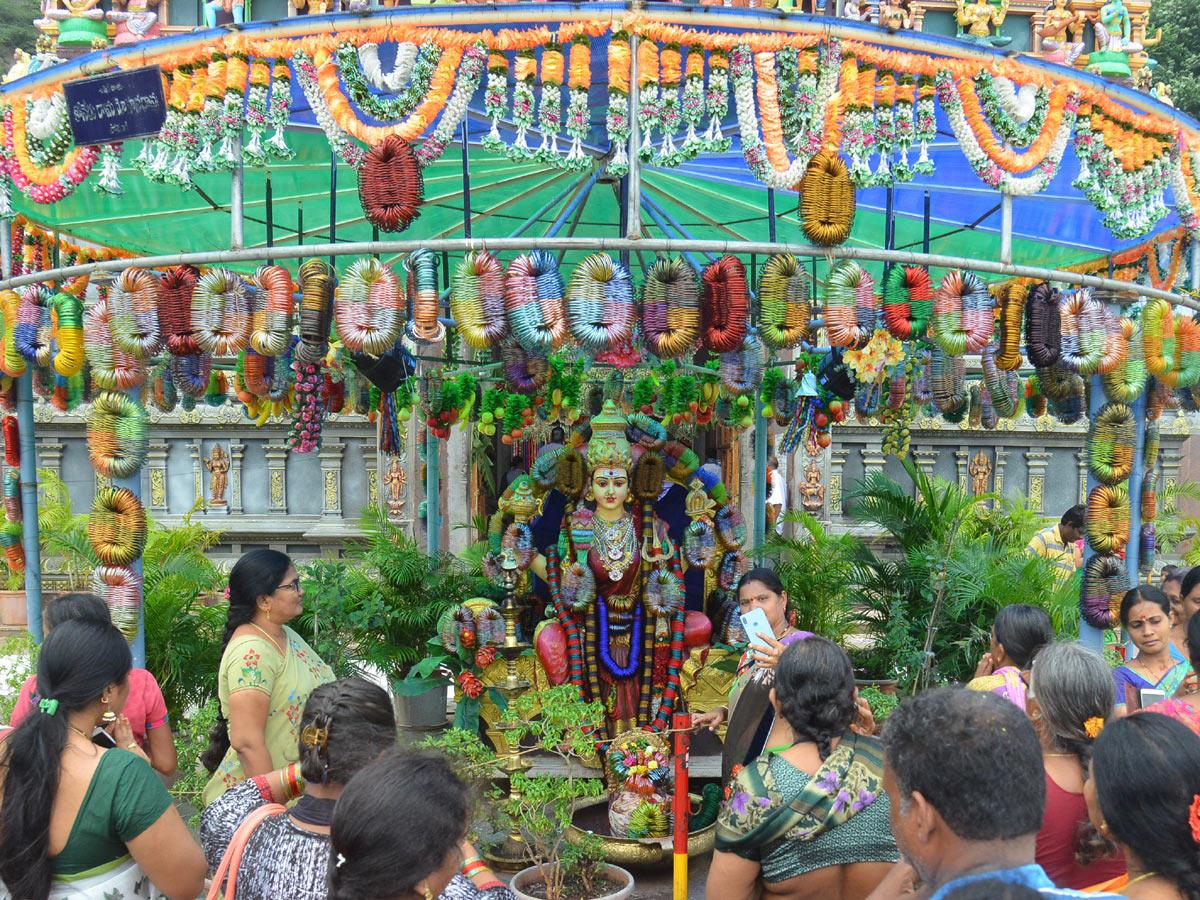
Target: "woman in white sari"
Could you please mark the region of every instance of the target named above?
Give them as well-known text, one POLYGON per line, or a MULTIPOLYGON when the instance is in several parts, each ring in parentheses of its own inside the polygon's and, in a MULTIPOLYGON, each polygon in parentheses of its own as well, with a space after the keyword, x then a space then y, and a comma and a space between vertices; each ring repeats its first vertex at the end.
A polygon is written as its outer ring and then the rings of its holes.
POLYGON ((204 854, 187 829, 157 775, 136 748, 128 723, 118 719, 127 696, 131 654, 123 635, 111 624, 73 619, 58 626, 46 637, 39 659, 37 688, 38 704, 22 724, 0 744, 0 900, 101 900, 168 897, 172 900, 192 900, 202 892, 206 870, 204 854), (118 747, 103 747, 91 740, 100 725, 117 720, 118 747))

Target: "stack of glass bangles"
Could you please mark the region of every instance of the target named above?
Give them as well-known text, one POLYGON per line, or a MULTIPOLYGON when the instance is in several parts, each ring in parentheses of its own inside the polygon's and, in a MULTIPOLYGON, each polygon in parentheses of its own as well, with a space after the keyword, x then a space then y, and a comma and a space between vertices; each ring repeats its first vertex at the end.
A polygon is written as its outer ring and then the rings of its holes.
POLYGON ((637 318, 637 310, 632 283, 628 269, 605 253, 595 253, 582 260, 573 272, 567 287, 566 308, 570 332, 584 349, 592 353, 605 353, 615 351, 631 339, 637 318))
POLYGON ((97 556, 103 564, 116 566, 127 565, 140 556, 145 544, 147 529, 146 514, 138 498, 127 488, 104 487, 97 491, 90 514, 87 528, 89 539, 97 556))
POLYGON ((1129 494, 1119 486, 1097 485, 1090 492, 1087 501, 1086 528, 1087 540, 1092 549, 1101 554, 1116 554, 1122 551, 1128 542, 1131 512, 1129 494))
POLYGON ((760 306, 759 331, 762 341, 770 349, 776 351, 791 348, 810 337, 811 302, 808 285, 808 273, 793 254, 774 254, 764 263, 760 272, 758 291, 760 306))
POLYGON ((98 388, 124 390, 139 385, 145 380, 147 372, 145 362, 135 358, 114 346, 111 336, 107 300, 100 300, 85 313, 85 327, 84 331, 85 355, 89 365, 93 382, 98 388))
POLYGON ((505 280, 505 309, 511 333, 524 350, 544 355, 561 347, 569 336, 565 307, 565 287, 556 257, 545 250, 535 250, 530 253, 520 255, 509 264, 505 280))
POLYGON ((505 311, 504 268, 496 257, 486 251, 468 251, 457 265, 450 295, 450 308, 460 335, 465 343, 473 349, 482 350, 499 345, 509 330, 505 311))
POLYGON ((104 391, 93 400, 87 422, 87 447, 93 468, 100 474, 110 478, 129 478, 139 472, 145 461, 148 448, 148 418, 145 409, 140 402, 120 392, 104 391))
POLYGON ((1128 404, 1111 402, 1102 406, 1093 419, 1089 433, 1088 448, 1089 467, 1093 477, 1103 485, 1114 486, 1128 478, 1133 466, 1135 449, 1136 425, 1132 409, 1128 404))
POLYGON ((1057 363, 1061 350, 1060 292, 1048 284, 1043 283, 1035 286, 1028 294, 1025 313, 1026 353, 1031 364, 1038 368, 1049 368, 1057 363))
POLYGON ((1081 618, 1094 627, 1104 629, 1111 628, 1118 619, 1118 612, 1124 595, 1129 589, 1128 578, 1124 564, 1118 557, 1111 555, 1097 555, 1088 560, 1084 568, 1080 604, 1081 618))
MULTIPOLYGON (((392 349, 403 328, 403 302, 401 298, 399 280, 391 267, 372 257, 366 257, 354 262, 346 271, 338 288, 334 311, 337 334, 348 351, 378 357, 392 349)), ((287 347, 283 346, 279 352, 286 352, 287 347)))
POLYGON ((1000 309, 999 332, 999 351, 995 356, 996 364, 1001 370, 1010 371, 1019 369, 1022 363, 1021 345, 1022 339, 1022 328, 1027 296, 1027 289, 1021 284, 1005 283, 999 290, 997 301, 1000 309))
MULTIPOLYGON (((648 270, 643 288, 642 307, 642 330, 647 347, 660 359, 672 359, 681 356, 696 345, 700 332, 700 315, 698 299, 699 281, 696 271, 683 257, 659 257, 648 270)), ((767 301, 760 286, 765 318, 767 301)))
POLYGON ((156 277, 152 273, 137 267, 125 268, 109 288, 110 327, 115 344, 121 350, 138 359, 151 359, 160 351, 164 343, 159 325, 158 308, 158 289, 156 277))
POLYGON ((983 281, 972 272, 953 270, 945 275, 934 296, 932 330, 934 341, 952 357, 969 352, 978 352, 990 340, 995 324, 992 297, 983 281))
POLYGON ((702 272, 701 319, 701 341, 706 350, 718 353, 730 352, 741 345, 749 320, 750 301, 749 290, 744 267, 736 256, 727 255, 710 263, 702 272))
POLYGON ((827 277, 824 314, 824 324, 831 346, 856 348, 865 345, 873 333, 873 321, 870 329, 864 327, 867 297, 874 298, 874 282, 870 275, 855 260, 843 259, 833 266, 827 277), (864 314, 860 316, 860 307, 864 314))

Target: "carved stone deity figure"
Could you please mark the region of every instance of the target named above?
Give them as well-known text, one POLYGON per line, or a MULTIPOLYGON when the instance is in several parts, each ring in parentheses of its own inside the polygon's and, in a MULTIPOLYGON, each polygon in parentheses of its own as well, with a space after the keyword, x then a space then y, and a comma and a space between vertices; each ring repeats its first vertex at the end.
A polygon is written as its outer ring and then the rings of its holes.
POLYGON ((216 27, 218 11, 223 12, 232 16, 233 22, 242 24, 245 20, 245 0, 206 0, 204 7, 205 25, 210 28, 216 27))
POLYGON ((1003 46, 1011 42, 1011 37, 992 33, 992 27, 998 28, 1005 20, 1011 0, 1001 0, 996 5, 988 0, 956 0, 956 20, 960 30, 959 37, 976 43, 994 46, 1003 46))
POLYGON ((1071 64, 1076 62, 1086 47, 1081 40, 1071 40, 1072 36, 1079 37, 1087 18, 1083 12, 1074 10, 1071 0, 1053 0, 1045 15, 1045 24, 1037 31, 1042 40, 1043 55, 1071 64))
POLYGON ((161 34, 156 10, 163 0, 113 0, 112 9, 108 14, 108 20, 116 25, 115 45, 130 43, 156 38, 161 34))
POLYGON ((822 482, 823 474, 822 469, 815 459, 811 459, 804 470, 804 480, 799 483, 798 488, 801 499, 801 505, 808 513, 815 514, 821 510, 824 505, 826 489, 822 482))
POLYGON ((1123 0, 1109 0, 1100 9, 1093 20, 1093 25, 1097 50, 1104 52, 1122 52, 1130 54, 1144 50, 1144 44, 1132 39, 1132 20, 1123 0))
POLYGON ((31 58, 29 54, 20 48, 15 48, 13 56, 13 64, 0 83, 5 83, 16 80, 25 76, 28 72, 31 62, 31 58))
POLYGON ((988 493, 990 477, 992 472, 992 464, 982 449, 971 461, 968 470, 972 480, 972 493, 977 496, 988 493))
POLYGON ((868 21, 872 13, 871 3, 867 0, 862 0, 861 4, 859 0, 845 0, 842 8, 841 17, 857 21, 868 21))
POLYGON ((388 489, 387 504, 390 518, 400 518, 403 514, 403 508, 406 502, 405 492, 408 484, 408 475, 401 465, 398 457, 393 456, 388 469, 383 479, 383 483, 388 489))
POLYGON ((890 31, 909 30, 913 28, 918 8, 916 4, 912 4, 907 10, 901 0, 884 0, 879 13, 879 24, 890 31))
POLYGON ((215 444, 210 457, 203 462, 206 468, 211 474, 209 507, 223 508, 229 505, 225 497, 228 484, 228 474, 230 467, 230 460, 219 444, 215 444))

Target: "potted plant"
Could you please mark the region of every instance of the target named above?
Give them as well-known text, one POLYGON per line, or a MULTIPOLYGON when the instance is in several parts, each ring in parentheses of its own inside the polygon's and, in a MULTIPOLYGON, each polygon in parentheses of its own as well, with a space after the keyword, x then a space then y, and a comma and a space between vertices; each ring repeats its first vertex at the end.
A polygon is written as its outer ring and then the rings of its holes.
POLYGON ((888 650, 881 646, 872 646, 868 647, 852 647, 846 650, 854 668, 856 684, 861 688, 873 687, 885 694, 895 695, 899 681, 888 650))
POLYGON ((873 685, 861 689, 859 695, 861 699, 865 699, 870 707, 875 724, 875 733, 879 733, 889 714, 899 703, 899 699, 894 692, 886 692, 873 685))
MULTIPOLYGON (((632 896, 634 879, 627 870, 603 862, 601 842, 594 835, 572 840, 567 837, 578 804, 605 795, 603 783, 598 779, 580 777, 581 761, 595 755, 595 733, 605 720, 601 703, 583 703, 573 685, 560 685, 535 694, 526 692, 506 706, 502 719, 509 747, 521 746, 520 755, 536 752, 558 756, 566 765, 567 776, 511 774, 512 793, 492 792, 490 819, 501 834, 520 833, 522 850, 529 865, 512 877, 511 888, 521 900, 618 900, 632 896)), ((494 770, 501 761, 474 736, 454 729, 436 740, 425 742, 468 762, 463 771, 494 770)))
POLYGON ((6 577, 4 590, 0 592, 0 625, 12 627, 21 627, 28 625, 28 618, 26 594, 24 588, 24 576, 22 572, 16 572, 9 569, 6 577))

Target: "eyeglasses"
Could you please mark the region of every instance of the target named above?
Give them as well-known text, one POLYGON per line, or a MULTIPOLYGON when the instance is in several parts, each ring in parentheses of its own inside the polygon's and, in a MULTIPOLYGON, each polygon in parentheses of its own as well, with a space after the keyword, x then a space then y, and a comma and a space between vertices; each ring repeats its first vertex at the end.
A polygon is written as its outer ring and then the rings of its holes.
POLYGON ((290 582, 278 586, 276 591, 285 590, 290 590, 298 592, 300 588, 300 580, 298 577, 290 582))

